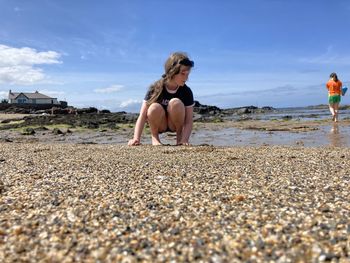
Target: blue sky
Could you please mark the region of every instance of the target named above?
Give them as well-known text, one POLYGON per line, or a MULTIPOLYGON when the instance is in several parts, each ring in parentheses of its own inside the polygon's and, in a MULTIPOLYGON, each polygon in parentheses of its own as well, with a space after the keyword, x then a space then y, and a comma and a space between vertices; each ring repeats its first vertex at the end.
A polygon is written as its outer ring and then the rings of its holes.
MULTIPOLYGON (((0 0, 0 98, 7 98, 8 90, 29 92, 38 91, 78 107, 94 106, 100 109, 137 112, 148 86, 163 75, 163 63, 173 51, 186 51, 195 62, 188 84, 193 91, 195 98, 203 104, 215 105, 223 108, 244 106, 248 105, 282 107, 302 106, 328 103, 325 85, 330 73, 335 71, 346 86, 350 84, 350 16, 350 1, 346 0, 197 0, 99 0, 0 0)), ((350 104, 350 99, 346 95, 341 103, 350 104)))

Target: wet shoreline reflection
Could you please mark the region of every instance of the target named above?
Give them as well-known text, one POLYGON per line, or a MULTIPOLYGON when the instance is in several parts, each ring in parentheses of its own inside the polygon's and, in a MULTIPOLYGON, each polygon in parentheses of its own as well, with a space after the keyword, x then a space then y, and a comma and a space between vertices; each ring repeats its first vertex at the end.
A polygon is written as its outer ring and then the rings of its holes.
POLYGON ((333 123, 328 138, 329 136, 329 141, 331 146, 338 147, 344 146, 345 144, 344 140, 341 133, 340 134, 340 129, 338 123, 333 123))
POLYGON ((268 131, 256 131, 233 128, 227 128, 216 130, 196 130, 191 137, 191 141, 193 145, 207 144, 217 146, 248 146, 271 145, 289 145, 309 147, 329 146, 332 147, 350 147, 350 127, 348 124, 338 123, 333 123, 328 125, 321 125, 313 131, 304 132, 268 131))

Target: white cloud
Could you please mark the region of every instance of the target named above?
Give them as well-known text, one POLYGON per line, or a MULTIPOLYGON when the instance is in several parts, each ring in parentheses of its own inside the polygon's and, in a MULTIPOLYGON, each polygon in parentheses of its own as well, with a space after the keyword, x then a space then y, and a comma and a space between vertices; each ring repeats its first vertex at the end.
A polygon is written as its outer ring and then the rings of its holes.
POLYGON ((65 92, 61 91, 49 90, 39 90, 40 93, 53 97, 58 98, 56 97, 61 97, 65 95, 65 92))
POLYGON ((326 52, 317 56, 313 57, 308 57, 300 58, 299 61, 304 63, 315 64, 327 64, 331 65, 336 64, 349 65, 350 63, 350 58, 347 54, 343 54, 339 55, 336 51, 335 52, 333 46, 329 46, 326 52))
POLYGON ((45 76, 42 71, 41 69, 38 69, 27 66, 15 66, 11 67, 0 67, 0 84, 5 83, 9 84, 28 85, 33 84, 39 82, 45 78, 45 76))
POLYGON ((142 103, 140 100, 130 99, 122 102, 121 102, 119 107, 122 108, 128 108, 133 106, 138 105, 142 103))
POLYGON ((323 55, 316 57, 300 58, 299 61, 304 63, 315 64, 326 64, 331 65, 336 64, 349 65, 350 63, 349 61, 350 57, 346 56, 332 55, 323 55))
POLYGON ((118 92, 123 89, 124 86, 122 85, 112 85, 109 87, 99 89, 95 89, 94 92, 99 93, 113 93, 118 92))
POLYGON ((84 99, 76 97, 76 98, 69 100, 68 99, 68 104, 78 108, 87 107, 95 107, 99 109, 107 109, 113 112, 125 111, 128 112, 139 112, 142 101, 138 100, 130 99, 123 101, 118 101, 114 99, 94 99, 92 100, 84 99))
POLYGON ((6 98, 7 100, 8 96, 8 91, 0 91, 0 99, 6 98))
POLYGON ((5 66, 20 66, 27 65, 31 66, 37 64, 58 64, 63 62, 57 60, 60 58, 60 54, 56 52, 52 51, 42 52, 38 52, 34 49, 26 47, 20 48, 15 48, 4 45, 0 45, 0 67, 5 66))
POLYGON ((7 84, 28 85, 35 84, 43 81, 46 77, 42 69, 34 66, 35 65, 52 64, 56 64, 63 63, 59 59, 61 55, 59 53, 52 51, 43 52, 39 52, 34 49, 26 47, 20 48, 15 48, 4 45, 0 45, 0 84, 7 84))

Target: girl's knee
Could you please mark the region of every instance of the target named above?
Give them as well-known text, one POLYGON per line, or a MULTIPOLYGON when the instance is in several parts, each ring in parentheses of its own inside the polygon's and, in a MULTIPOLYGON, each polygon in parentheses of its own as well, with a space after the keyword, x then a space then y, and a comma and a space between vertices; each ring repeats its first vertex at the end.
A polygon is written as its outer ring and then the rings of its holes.
POLYGON ((149 107, 147 111, 147 116, 148 118, 154 116, 160 116, 165 115, 165 111, 163 107, 158 103, 152 103, 149 107))
POLYGON ((170 123, 176 124, 175 126, 183 125, 185 117, 185 107, 183 103, 180 99, 175 98, 170 100, 168 106, 167 111, 169 118, 170 123))
POLYGON ((171 106, 175 106, 184 107, 184 106, 183 102, 179 99, 178 98, 174 98, 170 100, 168 105, 171 106))
POLYGON ((162 106, 160 105, 162 104, 156 103, 152 103, 149 107, 147 111, 148 112, 162 112, 160 111, 164 110, 162 106))
POLYGON ((183 112, 185 109, 185 107, 183 103, 180 99, 174 98, 170 100, 168 106, 167 110, 169 113, 178 112, 183 112))

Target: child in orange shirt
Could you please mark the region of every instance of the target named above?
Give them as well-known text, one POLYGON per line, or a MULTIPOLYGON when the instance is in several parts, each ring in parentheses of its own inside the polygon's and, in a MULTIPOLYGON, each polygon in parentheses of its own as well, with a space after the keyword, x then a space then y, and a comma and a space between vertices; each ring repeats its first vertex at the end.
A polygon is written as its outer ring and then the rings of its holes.
POLYGON ((337 74, 335 73, 331 73, 330 75, 330 79, 327 83, 326 86, 328 90, 328 98, 330 113, 331 111, 333 121, 338 122, 338 118, 339 104, 341 100, 342 90, 342 83, 338 78, 337 74))

